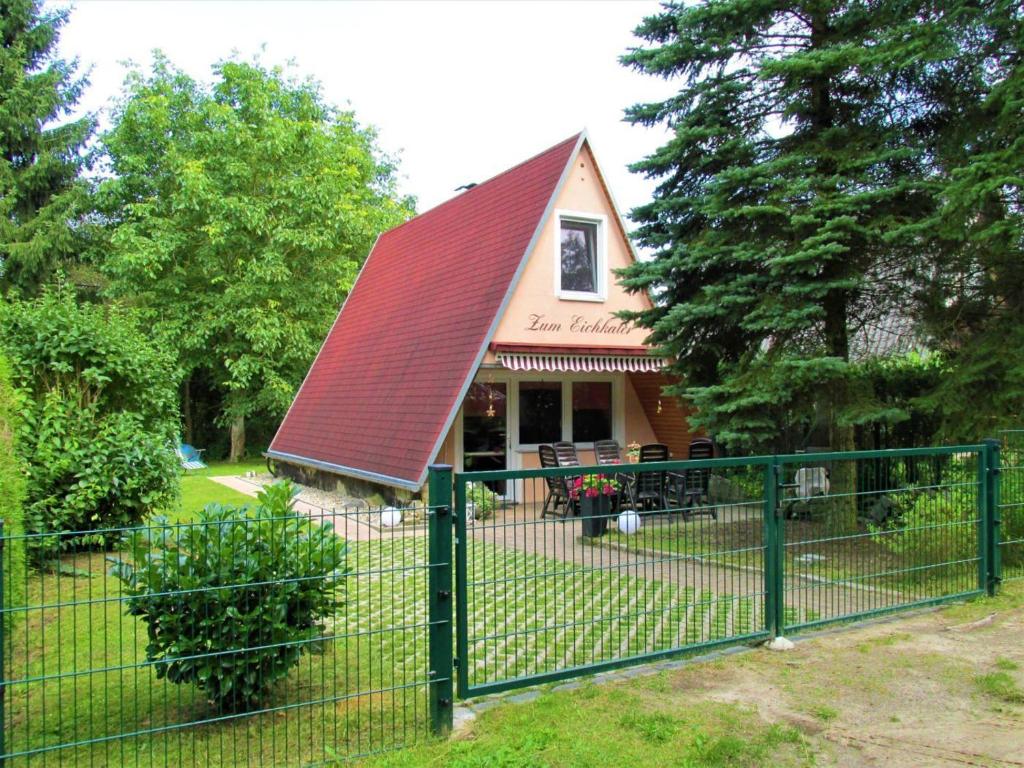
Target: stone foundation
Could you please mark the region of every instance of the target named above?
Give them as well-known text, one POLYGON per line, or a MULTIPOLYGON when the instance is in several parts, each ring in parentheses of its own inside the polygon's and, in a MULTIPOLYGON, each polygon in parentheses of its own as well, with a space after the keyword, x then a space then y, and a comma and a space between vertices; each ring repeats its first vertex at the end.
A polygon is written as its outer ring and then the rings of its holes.
POLYGON ((365 480, 340 475, 321 469, 290 463, 277 459, 272 459, 271 463, 277 476, 289 478, 300 484, 343 495, 364 499, 372 507, 388 505, 399 506, 406 506, 414 499, 420 499, 426 496, 426 487, 418 492, 414 492, 365 480))

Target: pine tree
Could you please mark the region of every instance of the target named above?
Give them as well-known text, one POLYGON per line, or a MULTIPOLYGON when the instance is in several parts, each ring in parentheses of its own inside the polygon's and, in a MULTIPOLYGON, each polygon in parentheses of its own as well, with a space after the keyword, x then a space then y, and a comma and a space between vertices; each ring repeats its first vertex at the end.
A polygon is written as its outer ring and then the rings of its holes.
POLYGON ((923 318, 945 361, 945 373, 935 391, 922 402, 941 414, 947 438, 972 442, 1001 428, 1024 425, 1024 10, 1017 1, 993 0, 981 3, 951 3, 943 8, 945 25, 956 41, 958 55, 923 73, 920 89, 929 108, 921 114, 922 133, 932 134, 933 153, 941 172, 935 186, 940 205, 926 226, 928 263, 918 290, 923 318))
POLYGON ((632 169, 659 181, 653 201, 633 211, 640 242, 655 254, 624 272, 624 282, 631 290, 650 290, 659 300, 654 308, 632 318, 651 330, 651 340, 673 359, 685 383, 675 389, 697 408, 692 420, 735 448, 770 448, 786 425, 813 421, 818 411, 829 428, 829 444, 838 451, 853 448, 853 425, 878 412, 870 392, 858 387, 851 346, 863 329, 905 312, 918 268, 919 226, 936 208, 928 189, 929 157, 915 101, 906 94, 924 69, 956 49, 940 28, 900 1, 759 3, 754 0, 712 0, 697 6, 674 2, 641 23, 636 33, 651 46, 632 50, 622 61, 642 72, 682 82, 678 93, 663 102, 637 105, 627 110, 627 120, 644 125, 664 124, 673 132, 670 141, 632 169))
POLYGON ((82 246, 73 222, 84 208, 85 186, 78 180, 84 161, 83 147, 93 132, 94 122, 91 116, 70 119, 87 80, 76 76, 77 62, 63 60, 56 55, 55 48, 61 27, 68 21, 68 9, 43 9, 40 0, 0 0, 0 175, 0 290, 20 289, 24 293, 35 294, 59 266, 73 259, 82 246))

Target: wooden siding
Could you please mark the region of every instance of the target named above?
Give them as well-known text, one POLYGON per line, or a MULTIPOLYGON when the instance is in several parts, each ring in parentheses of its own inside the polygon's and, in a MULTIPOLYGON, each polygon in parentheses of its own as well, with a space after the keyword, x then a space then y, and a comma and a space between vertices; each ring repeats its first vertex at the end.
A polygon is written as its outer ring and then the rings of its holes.
POLYGON ((664 374, 633 373, 628 375, 645 414, 659 442, 667 444, 673 459, 687 459, 691 439, 702 434, 698 431, 691 432, 686 410, 677 397, 662 396, 661 388, 671 382, 664 374), (657 413, 659 399, 661 403, 661 413, 657 413))

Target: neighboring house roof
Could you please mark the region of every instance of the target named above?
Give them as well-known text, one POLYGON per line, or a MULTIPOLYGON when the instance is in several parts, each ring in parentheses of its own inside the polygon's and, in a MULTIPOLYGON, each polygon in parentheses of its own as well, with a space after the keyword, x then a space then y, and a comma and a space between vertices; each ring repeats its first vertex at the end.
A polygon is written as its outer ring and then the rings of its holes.
POLYGON ((928 347, 918 330, 913 319, 898 312, 891 312, 866 323, 850 335, 850 356, 852 360, 863 360, 872 358, 893 357, 915 352, 926 355, 928 347))
POLYGON ((505 306, 585 136, 580 133, 379 237, 267 453, 268 456, 410 489, 420 487, 487 348, 505 306))

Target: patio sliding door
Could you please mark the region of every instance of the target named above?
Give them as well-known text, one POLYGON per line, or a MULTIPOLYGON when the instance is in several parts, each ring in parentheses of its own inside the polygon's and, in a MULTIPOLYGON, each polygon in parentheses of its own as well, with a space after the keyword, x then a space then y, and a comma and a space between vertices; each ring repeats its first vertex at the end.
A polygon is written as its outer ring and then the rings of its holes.
MULTIPOLYGON (((508 385, 504 382, 476 382, 471 385, 463 404, 463 464, 465 471, 503 470, 508 468, 508 385)), ((505 480, 486 484, 499 495, 505 495, 505 480)))

